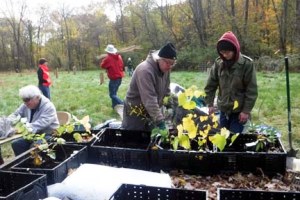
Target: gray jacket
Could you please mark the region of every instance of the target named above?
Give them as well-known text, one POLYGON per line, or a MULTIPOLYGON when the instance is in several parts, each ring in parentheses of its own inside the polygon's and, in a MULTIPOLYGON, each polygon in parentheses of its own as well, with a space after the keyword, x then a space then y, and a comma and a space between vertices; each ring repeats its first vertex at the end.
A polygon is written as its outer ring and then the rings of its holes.
POLYGON ((153 59, 152 54, 154 52, 150 52, 146 60, 138 65, 132 77, 131 81, 126 97, 124 104, 124 107, 122 127, 129 130, 151 130, 151 126, 155 124, 160 121, 164 120, 164 116, 161 110, 163 104, 163 100, 165 96, 169 94, 170 76, 170 72, 163 73, 160 70, 157 62, 153 59))
MULTIPOLYGON (((56 109, 53 103, 47 98, 42 95, 41 97, 41 101, 33 116, 31 123, 30 123, 33 130, 32 132, 35 133, 42 133, 51 134, 53 130, 59 127, 59 122, 57 116, 56 109)), ((26 117, 29 123, 31 112, 31 110, 24 104, 23 104, 11 115, 15 115, 15 116, 19 115, 23 118, 26 117)))

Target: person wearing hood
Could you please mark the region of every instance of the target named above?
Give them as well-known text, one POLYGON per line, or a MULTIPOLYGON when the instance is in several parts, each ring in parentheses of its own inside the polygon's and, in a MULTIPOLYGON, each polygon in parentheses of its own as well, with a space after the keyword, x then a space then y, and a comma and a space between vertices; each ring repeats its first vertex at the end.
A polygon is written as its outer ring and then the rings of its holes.
POLYGON ((256 71, 252 59, 240 53, 240 45, 238 40, 234 34, 230 30, 222 35, 217 44, 217 51, 219 55, 212 66, 205 88, 206 96, 205 100, 209 108, 209 114, 213 113, 215 109, 213 104, 216 93, 218 90, 217 101, 217 106, 220 111, 220 128, 226 127, 225 128, 234 133, 242 133, 245 124, 250 118, 250 114, 255 104, 258 94, 256 75, 256 71))
POLYGON ((111 44, 108 44, 105 50, 107 52, 107 56, 103 59, 100 65, 100 67, 106 70, 107 71, 107 75, 110 81, 109 82, 109 95, 111 99, 112 103, 112 108, 114 109, 116 105, 123 104, 123 102, 117 95, 118 89, 122 82, 122 78, 124 77, 124 65, 123 60, 120 54, 117 53, 117 49, 111 44))
POLYGON ((127 130, 143 130, 150 131, 154 128, 157 127, 162 130, 166 129, 165 119, 162 110, 163 101, 164 97, 169 95, 170 91, 169 87, 170 83, 170 72, 176 61, 176 49, 172 43, 168 43, 157 51, 150 51, 147 58, 137 66, 131 80, 126 96, 124 104, 122 127, 127 130))
MULTIPOLYGON (((23 102, 17 110, 8 117, 12 119, 19 117, 26 118, 27 122, 26 123, 26 127, 31 129, 31 132, 35 134, 41 134, 45 133, 45 140, 50 139, 53 131, 59 127, 59 123, 57 115, 55 106, 49 99, 45 97, 37 86, 32 85, 28 85, 23 87, 19 90, 19 95, 23 102)), ((16 156, 31 148, 34 142, 27 140, 23 138, 16 139, 12 143, 12 148, 16 156)), ((37 140, 36 143, 40 143, 37 140)))

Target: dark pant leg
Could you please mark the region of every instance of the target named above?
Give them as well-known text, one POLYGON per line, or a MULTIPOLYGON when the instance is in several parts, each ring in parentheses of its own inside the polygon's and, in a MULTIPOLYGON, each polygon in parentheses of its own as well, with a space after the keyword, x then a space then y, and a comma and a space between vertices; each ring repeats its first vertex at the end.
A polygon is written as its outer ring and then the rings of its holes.
POLYGON ((239 114, 241 113, 233 113, 229 115, 227 115, 223 112, 221 112, 220 115, 220 125, 222 128, 224 127, 230 131, 234 133, 242 133, 242 132, 244 128, 244 124, 240 123, 239 120, 239 114))
POLYGON ((120 84, 121 86, 122 79, 121 78, 114 80, 110 80, 109 83, 109 95, 112 101, 112 105, 113 109, 117 104, 123 104, 123 101, 117 96, 117 92, 119 88, 120 84))
POLYGON ((47 86, 40 85, 38 86, 41 91, 42 91, 43 95, 49 99, 50 99, 50 88, 47 86))
POLYGON ((12 148, 14 152, 15 156, 17 156, 21 154, 29 149, 32 143, 22 138, 20 138, 18 139, 13 141, 12 144, 12 148))

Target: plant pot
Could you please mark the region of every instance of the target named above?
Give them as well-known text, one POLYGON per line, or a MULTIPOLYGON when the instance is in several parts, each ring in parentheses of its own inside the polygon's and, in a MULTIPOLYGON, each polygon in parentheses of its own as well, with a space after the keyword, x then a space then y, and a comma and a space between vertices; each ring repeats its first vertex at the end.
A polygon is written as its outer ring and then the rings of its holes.
POLYGON ((26 173, 6 171, 0 171, 0 199, 11 200, 37 200, 46 198, 48 196, 47 192, 47 188, 46 177, 45 175, 30 174, 26 173))
POLYGON ((47 185, 52 184, 63 181, 67 174, 69 169, 76 168, 82 163, 85 163, 87 159, 87 147, 78 145, 59 145, 54 148, 56 155, 56 160, 49 159, 51 158, 46 158, 44 163, 39 166, 35 166, 33 163, 33 158, 29 157, 23 160, 10 168, 14 171, 27 172, 38 174, 47 174, 47 185))
POLYGON ((91 145, 89 157, 89 162, 96 164, 104 164, 112 166, 131 168, 149 170, 149 155, 148 148, 150 141, 150 132, 140 131, 132 131, 121 129, 106 128, 95 142, 91 145))

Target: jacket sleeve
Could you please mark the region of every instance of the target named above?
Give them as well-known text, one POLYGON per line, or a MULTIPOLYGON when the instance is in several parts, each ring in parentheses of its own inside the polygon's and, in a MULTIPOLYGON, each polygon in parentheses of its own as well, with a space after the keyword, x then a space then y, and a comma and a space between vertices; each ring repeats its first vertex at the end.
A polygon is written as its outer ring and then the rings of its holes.
POLYGON ((246 65, 245 74, 245 79, 244 81, 246 86, 245 99, 244 106, 242 110, 242 111, 246 113, 250 113, 254 106, 258 95, 257 81, 256 78, 256 71, 254 66, 252 62, 250 62, 250 63, 246 65))
POLYGON ((104 69, 107 69, 109 66, 109 61, 108 57, 105 57, 100 64, 100 67, 104 69))
POLYGON ((206 85, 204 89, 206 94, 205 100, 206 104, 210 107, 213 106, 214 100, 216 93, 217 90, 219 86, 218 74, 218 70, 219 66, 216 61, 211 68, 211 70, 210 70, 206 85))

